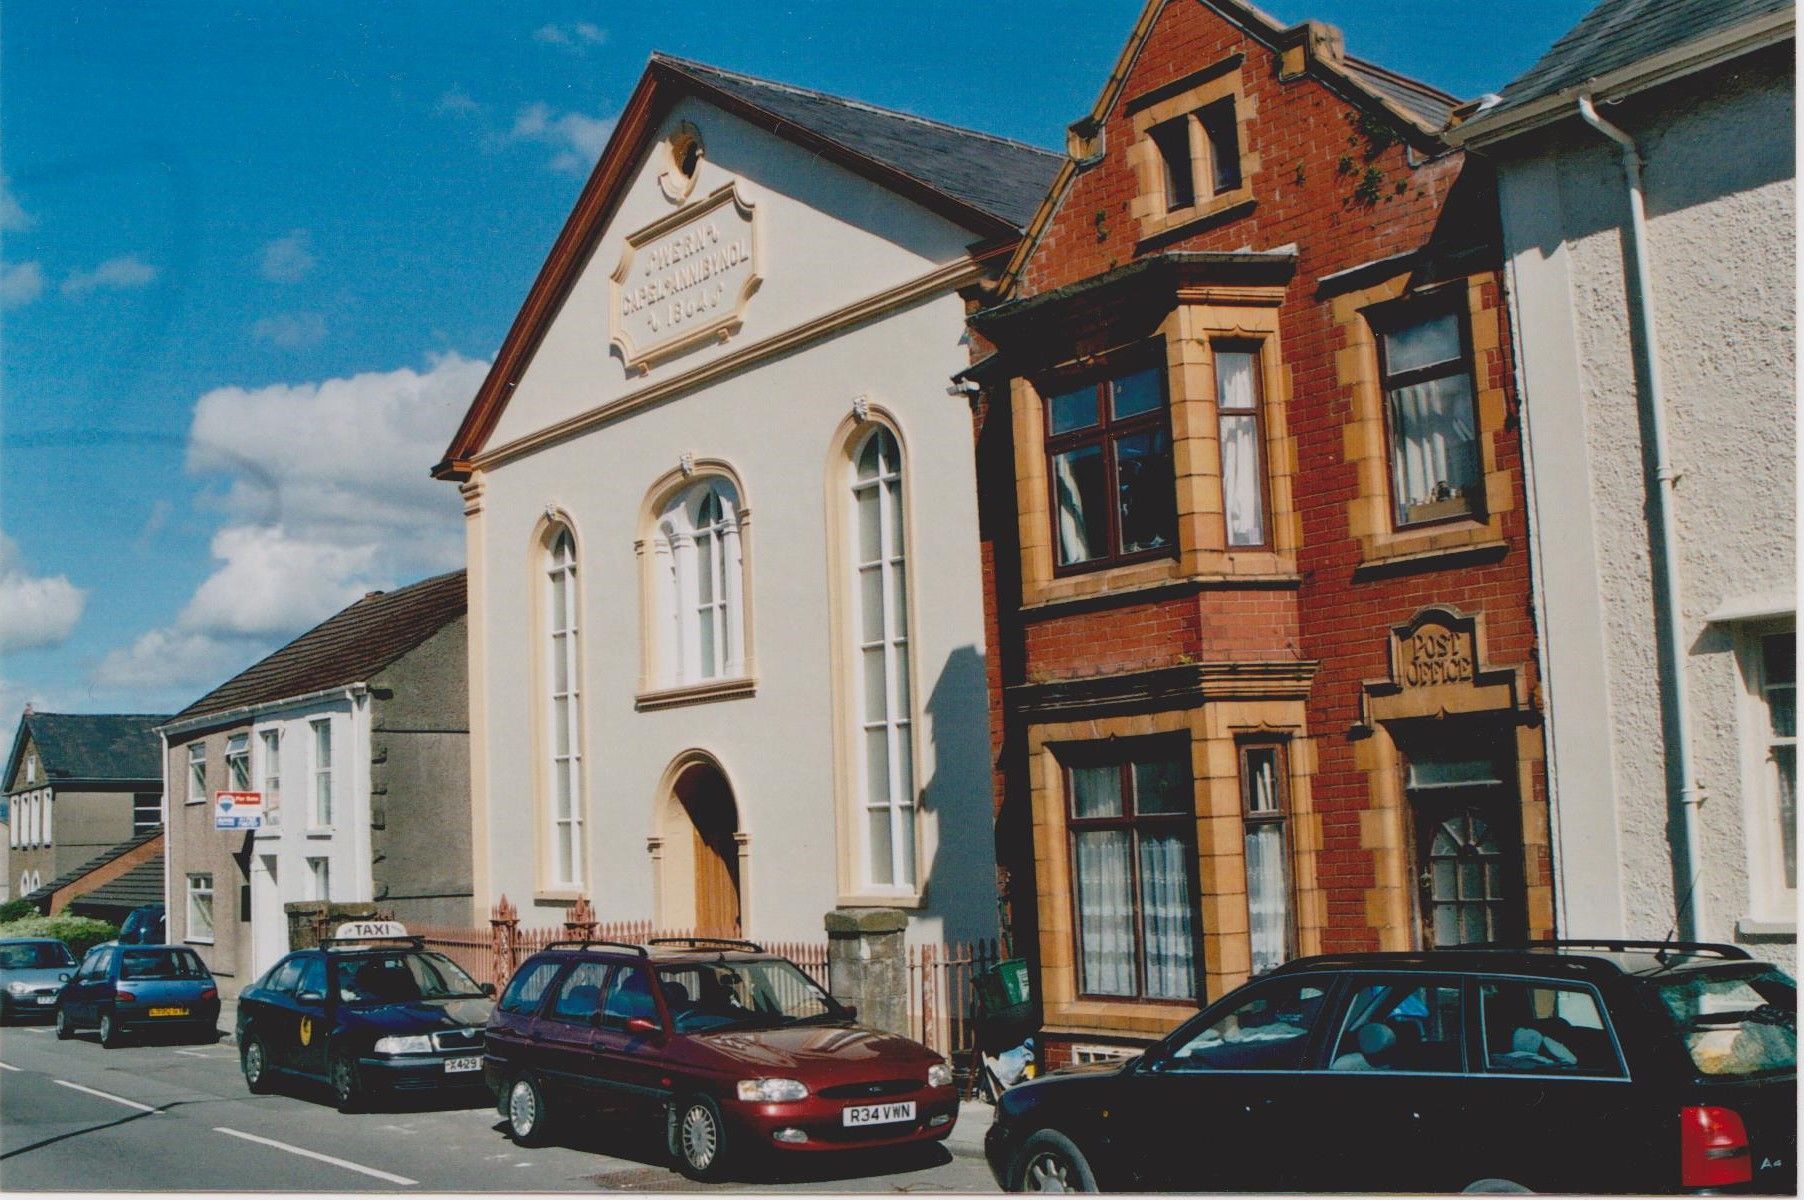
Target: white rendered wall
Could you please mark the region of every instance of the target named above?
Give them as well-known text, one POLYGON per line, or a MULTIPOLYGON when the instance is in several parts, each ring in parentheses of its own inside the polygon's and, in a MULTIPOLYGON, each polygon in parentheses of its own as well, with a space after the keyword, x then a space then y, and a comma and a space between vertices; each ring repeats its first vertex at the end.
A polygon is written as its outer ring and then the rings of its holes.
MULTIPOLYGON (((1678 900, 1669 832, 1642 432, 1624 280, 1627 208, 1621 161, 1615 146, 1573 122, 1539 141, 1538 156, 1500 161, 1502 207, 1524 393, 1548 686, 1560 925, 1566 935, 1666 936, 1678 900)), ((1765 596, 1795 605, 1794 95, 1789 70, 1749 68, 1642 103, 1604 114, 1634 134, 1644 156, 1654 297, 1672 460, 1680 476, 1676 509, 1694 763, 1706 801, 1700 812, 1705 937, 1726 941, 1757 928, 1748 870, 1748 837, 1777 837, 1776 829, 1746 829, 1744 796, 1764 783, 1745 775, 1742 747, 1743 686, 1729 627, 1708 623, 1708 615, 1740 599, 1765 596)), ((1752 938, 1762 955, 1794 961, 1794 946, 1770 936, 1752 938)))
MULTIPOLYGON (((538 593, 532 535, 551 505, 569 514, 579 553, 586 767, 585 886, 603 921, 654 917, 650 838, 658 835, 659 780, 679 753, 700 748, 723 764, 748 842, 744 929, 755 938, 817 940, 838 896, 833 701, 826 476, 834 437, 860 397, 896 418, 905 452, 919 772, 925 901, 911 925, 910 938, 993 936, 996 926, 982 601, 971 420, 967 400, 949 391, 950 376, 968 364, 962 300, 943 293, 482 472, 480 555, 481 625, 470 634, 487 686, 475 692, 488 816, 484 906, 506 893, 528 925, 561 921, 563 907, 536 903, 532 770, 532 606, 538 593), (750 512, 748 589, 756 695, 640 713, 633 704, 641 673, 638 519, 649 488, 686 454, 732 464, 750 512)), ((608 344, 607 285, 624 235, 674 211, 648 170, 636 181, 512 397, 488 449, 958 261, 975 236, 803 151, 695 102, 682 102, 665 122, 693 121, 708 147, 691 202, 734 178, 762 222, 764 284, 746 306, 744 329, 722 345, 694 350, 630 379, 608 344)))

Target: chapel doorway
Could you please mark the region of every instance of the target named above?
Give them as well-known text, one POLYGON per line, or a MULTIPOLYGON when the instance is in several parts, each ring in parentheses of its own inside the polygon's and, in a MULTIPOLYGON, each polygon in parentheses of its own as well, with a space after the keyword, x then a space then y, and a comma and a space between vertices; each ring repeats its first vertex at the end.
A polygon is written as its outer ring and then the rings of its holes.
POLYGON ((693 866, 694 908, 696 933, 705 936, 738 938, 742 935, 740 842, 736 804, 728 781, 716 766, 706 761, 693 763, 676 780, 673 790, 688 820, 693 866))
POLYGON ((1526 937, 1527 921, 1521 829, 1522 813, 1514 756, 1506 751, 1511 742, 1489 723, 1441 719, 1427 722, 1397 739, 1404 758, 1404 788, 1411 812, 1421 943, 1425 948, 1521 942, 1526 937))

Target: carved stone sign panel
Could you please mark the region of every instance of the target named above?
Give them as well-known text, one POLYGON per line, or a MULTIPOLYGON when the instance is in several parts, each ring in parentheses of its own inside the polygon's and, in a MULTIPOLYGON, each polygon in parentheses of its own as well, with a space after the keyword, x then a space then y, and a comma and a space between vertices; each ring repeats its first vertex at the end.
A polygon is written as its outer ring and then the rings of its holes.
POLYGON ((612 344, 619 349, 629 371, 642 371, 654 363, 709 340, 725 340, 740 328, 746 301, 760 284, 758 227, 753 206, 739 196, 731 182, 704 199, 628 236, 620 262, 612 274, 610 314, 612 344))
POLYGON ((1406 689, 1474 682, 1476 661, 1475 630, 1470 626, 1447 625, 1431 619, 1421 624, 1405 638, 1398 637, 1396 682, 1406 689))

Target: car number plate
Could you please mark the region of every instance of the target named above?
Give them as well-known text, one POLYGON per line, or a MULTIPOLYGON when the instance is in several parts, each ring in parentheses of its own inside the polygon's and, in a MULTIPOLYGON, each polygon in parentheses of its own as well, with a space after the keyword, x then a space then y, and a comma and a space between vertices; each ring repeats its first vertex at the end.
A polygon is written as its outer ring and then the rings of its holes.
POLYGON ((149 1009, 148 1016, 153 1017, 176 1017, 188 1015, 188 1008, 181 1006, 170 1006, 168 1007, 154 1007, 149 1009))
POLYGON ((463 1056, 445 1060, 445 1069, 446 1073, 478 1071, 482 1068, 482 1056, 463 1056))
POLYGON ((36 1002, 41 1005, 50 1005, 55 1003, 57 998, 56 994, 47 994, 37 997, 36 1002))
POLYGON ((916 1113, 915 1101, 851 1106, 844 1108, 842 1118, 844 1126, 850 1127, 905 1122, 914 1120, 916 1113))

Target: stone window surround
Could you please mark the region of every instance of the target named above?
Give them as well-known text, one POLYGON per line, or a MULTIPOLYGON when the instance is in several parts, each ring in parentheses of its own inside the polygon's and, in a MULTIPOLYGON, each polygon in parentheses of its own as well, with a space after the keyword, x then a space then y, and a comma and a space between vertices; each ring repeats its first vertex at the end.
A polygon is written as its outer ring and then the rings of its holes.
POLYGON ((914 909, 924 906, 928 864, 933 860, 932 824, 924 819, 923 728, 920 715, 918 589, 920 560, 916 555, 912 451, 900 422, 892 410, 869 401, 844 419, 832 435, 824 475, 823 510, 828 537, 828 591, 835 758, 834 763, 838 908, 883 907, 914 909), (856 775, 859 769, 856 674, 848 632, 857 618, 858 606, 846 566, 853 548, 849 481, 855 468, 854 455, 874 426, 881 426, 894 437, 901 459, 904 562, 908 565, 906 613, 910 633, 909 678, 912 767, 915 784, 916 863, 912 887, 868 888, 862 884, 858 822, 863 820, 863 790, 856 775))
MULTIPOLYGON (((1279 317, 1284 288, 1195 286, 1179 289, 1176 304, 1153 335, 1164 340, 1177 521, 1175 555, 1088 571, 1059 573, 1055 566, 1043 399, 1032 378, 1016 376, 1011 385, 1023 606, 1030 607, 1106 593, 1123 592, 1187 580, 1254 581, 1294 580, 1303 527, 1293 499, 1298 447, 1289 429, 1290 372, 1283 359, 1279 317), (1223 503, 1214 353, 1215 342, 1258 343, 1259 349, 1271 544, 1266 548, 1228 548, 1223 503)), ((1112 356, 1135 351, 1136 341, 1087 357, 1086 361, 1105 362, 1112 356)), ((1069 368, 1068 363, 1051 365, 1041 376, 1069 368)))
POLYGON ((1040 984, 1047 1028, 1079 1034, 1159 1036, 1247 978, 1251 960, 1244 857, 1245 821, 1239 771, 1242 738, 1287 738, 1293 885, 1299 954, 1319 953, 1326 920, 1326 901, 1316 884, 1315 852, 1321 847, 1321 821, 1313 806, 1310 782, 1316 755, 1307 734, 1302 696, 1292 699, 1212 699, 1194 708, 1028 725, 1027 737, 1041 964, 1040 984), (1178 733, 1189 734, 1196 818, 1198 946, 1204 995, 1193 1001, 1079 998, 1064 767, 1058 751, 1068 745, 1178 733))
MULTIPOLYGON (((529 540, 525 562, 529 615, 524 651, 530 666, 530 706, 527 725, 535 747, 542 745, 550 723, 548 664, 540 648, 549 644, 545 567, 556 536, 567 531, 573 544, 576 564, 578 631, 589 625, 582 609, 586 593, 582 587, 585 541, 571 513, 554 503, 547 505, 529 540)), ((548 758, 535 748, 529 755, 532 804, 534 901, 545 904, 572 904, 584 894, 582 880, 573 885, 556 880, 549 833, 552 829, 551 781, 548 758)), ((587 838, 590 756, 587 743, 588 723, 578 718, 576 790, 582 835, 587 838)), ((587 667, 590 659, 579 634, 575 666, 578 697, 593 696, 587 667)), ((586 866, 590 857, 584 844, 580 858, 586 866)))
POLYGON ((1485 307, 1485 286, 1501 290, 1502 280, 1497 272, 1482 272, 1410 295, 1408 271, 1368 287, 1336 296, 1330 303, 1331 320, 1341 334, 1341 345, 1335 354, 1336 382, 1350 402, 1343 437, 1345 458, 1356 469, 1356 495, 1347 504, 1349 531, 1359 544, 1365 569, 1396 562, 1506 546, 1501 515, 1515 507, 1510 473, 1498 466, 1498 444, 1508 421, 1508 405, 1504 388, 1488 383, 1494 362, 1501 354, 1502 306, 1485 307), (1402 301, 1411 302, 1465 289, 1464 317, 1469 339, 1475 419, 1483 485, 1482 518, 1470 517, 1397 529, 1393 518, 1391 445, 1386 414, 1387 405, 1379 373, 1379 348, 1368 310, 1402 301))
POLYGON ((1253 104, 1242 87, 1238 66, 1183 92, 1137 109, 1130 117, 1133 138, 1125 152, 1138 183, 1137 195, 1130 201, 1130 213, 1137 222, 1140 241, 1207 218, 1251 200, 1261 157, 1249 150, 1249 126, 1254 113, 1253 104), (1208 144, 1197 115, 1209 104, 1232 97, 1240 166, 1240 186, 1204 197, 1203 192, 1212 175, 1208 144), (1186 117, 1197 200, 1192 205, 1168 210, 1166 204, 1163 156, 1150 134, 1153 127, 1186 117))

